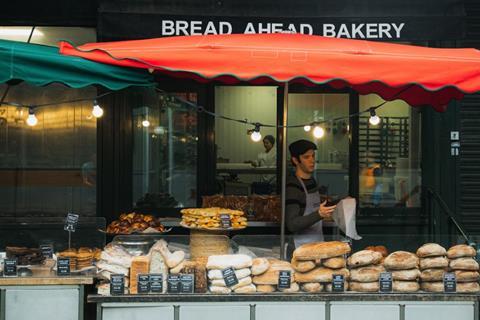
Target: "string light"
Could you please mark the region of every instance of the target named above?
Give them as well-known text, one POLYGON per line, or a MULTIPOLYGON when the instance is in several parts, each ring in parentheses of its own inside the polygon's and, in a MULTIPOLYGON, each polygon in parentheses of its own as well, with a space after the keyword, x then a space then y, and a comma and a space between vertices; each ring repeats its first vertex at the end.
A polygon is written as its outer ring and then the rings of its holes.
POLYGON ((34 109, 35 108, 30 107, 29 110, 29 115, 26 121, 27 125, 32 127, 38 124, 38 120, 35 114, 34 109))
POLYGON ((381 120, 380 117, 379 118, 377 114, 376 116, 375 108, 370 108, 370 114, 369 123, 374 126, 379 124, 381 120))
POLYGON ((147 128, 148 127, 150 126, 150 121, 147 119, 146 119, 142 121, 142 126, 147 128))
POLYGON ((99 118, 103 116, 104 112, 102 108, 101 108, 97 102, 97 100, 94 100, 92 112, 92 115, 97 118, 99 118))
POLYGON ((311 125, 306 125, 303 127, 305 132, 310 132, 311 128, 311 125))
POLYGON ((262 136, 260 132, 260 126, 262 126, 258 123, 256 123, 254 129, 251 129, 247 131, 247 134, 251 136, 250 137, 253 142, 259 142, 262 138, 262 136))
POLYGON ((313 134, 315 138, 322 138, 325 134, 325 130, 323 128, 319 126, 315 126, 314 131, 313 129, 313 134))

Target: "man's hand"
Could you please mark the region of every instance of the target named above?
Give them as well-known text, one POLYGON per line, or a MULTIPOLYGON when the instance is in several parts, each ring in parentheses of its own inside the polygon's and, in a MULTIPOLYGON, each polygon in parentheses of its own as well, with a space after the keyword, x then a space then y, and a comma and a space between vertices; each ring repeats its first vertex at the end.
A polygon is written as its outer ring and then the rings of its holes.
POLYGON ((318 211, 319 214, 322 219, 326 219, 331 218, 332 214, 336 207, 336 205, 330 206, 326 206, 327 201, 325 201, 321 203, 318 211))

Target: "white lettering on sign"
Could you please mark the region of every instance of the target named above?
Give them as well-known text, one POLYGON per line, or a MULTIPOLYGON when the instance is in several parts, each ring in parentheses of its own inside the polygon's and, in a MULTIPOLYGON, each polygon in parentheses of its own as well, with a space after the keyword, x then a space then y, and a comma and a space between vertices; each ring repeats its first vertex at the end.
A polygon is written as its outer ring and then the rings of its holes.
POLYGON ((309 24, 300 24, 297 26, 291 23, 290 24, 276 23, 261 23, 255 24, 251 22, 248 22, 244 30, 244 34, 267 33, 295 33, 299 32, 304 34, 308 34, 313 35, 313 27, 309 24))
POLYGON ((346 38, 368 39, 372 39, 389 38, 389 39, 401 37, 401 32, 405 25, 405 23, 395 24, 397 23, 381 23, 341 24, 337 26, 334 24, 325 23, 327 24, 323 24, 323 36, 329 37, 346 38))
POLYGON ((220 34, 232 34, 232 26, 229 22, 221 21, 217 24, 211 21, 206 22, 197 20, 193 21, 177 20, 162 20, 162 35, 165 36, 197 35, 220 34))

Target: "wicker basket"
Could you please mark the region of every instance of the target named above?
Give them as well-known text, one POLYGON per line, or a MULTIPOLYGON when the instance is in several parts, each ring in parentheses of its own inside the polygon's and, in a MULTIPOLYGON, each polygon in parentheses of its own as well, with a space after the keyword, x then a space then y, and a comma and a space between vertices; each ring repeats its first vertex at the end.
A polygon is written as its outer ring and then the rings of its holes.
POLYGON ((227 231, 207 230, 200 230, 190 229, 190 251, 191 259, 201 263, 206 262, 206 261, 210 255, 221 255, 230 253, 230 244, 229 239, 227 235, 227 231))

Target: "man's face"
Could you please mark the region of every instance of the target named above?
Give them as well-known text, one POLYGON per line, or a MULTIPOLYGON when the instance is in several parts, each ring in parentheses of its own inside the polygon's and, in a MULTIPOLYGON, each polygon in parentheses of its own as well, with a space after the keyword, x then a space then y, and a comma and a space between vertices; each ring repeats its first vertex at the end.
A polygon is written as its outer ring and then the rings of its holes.
POLYGON ((312 149, 299 156, 298 162, 296 158, 295 159, 294 157, 296 166, 302 170, 303 172, 311 174, 314 171, 315 167, 315 153, 312 149))
POLYGON ((267 152, 271 150, 273 146, 269 140, 265 139, 263 141, 264 148, 265 148, 267 152))

